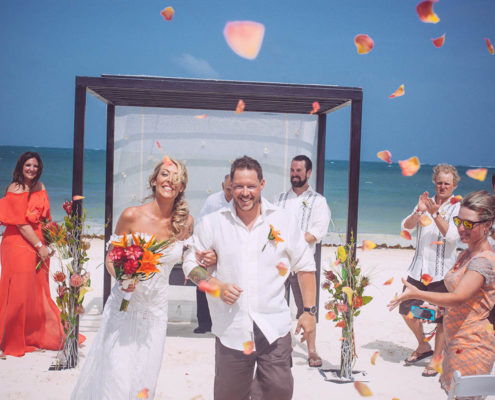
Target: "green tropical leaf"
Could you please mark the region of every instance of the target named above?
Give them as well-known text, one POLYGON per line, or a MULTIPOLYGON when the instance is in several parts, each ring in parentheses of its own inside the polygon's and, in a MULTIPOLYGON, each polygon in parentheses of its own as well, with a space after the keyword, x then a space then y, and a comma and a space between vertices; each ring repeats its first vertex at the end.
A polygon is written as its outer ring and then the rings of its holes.
POLYGON ((363 304, 363 306, 369 303, 373 298, 372 296, 362 296, 363 304))

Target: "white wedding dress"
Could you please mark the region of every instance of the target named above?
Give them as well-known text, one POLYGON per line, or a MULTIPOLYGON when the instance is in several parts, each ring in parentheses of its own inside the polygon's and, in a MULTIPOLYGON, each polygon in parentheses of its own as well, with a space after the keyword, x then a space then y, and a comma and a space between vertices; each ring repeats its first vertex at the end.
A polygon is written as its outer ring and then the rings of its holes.
MULTIPOLYGON (((123 295, 118 283, 114 285, 103 312, 101 326, 85 360, 76 385, 71 396, 71 400, 134 400, 143 389, 148 389, 149 398, 154 399, 156 385, 162 361, 165 342, 168 316, 168 299, 169 275, 174 265, 181 261, 185 242, 179 241, 174 243, 164 251, 158 267, 161 271, 148 280, 139 282, 131 298, 126 312, 119 311, 123 295)), ((121 237, 113 235, 111 240, 117 240, 121 237)))

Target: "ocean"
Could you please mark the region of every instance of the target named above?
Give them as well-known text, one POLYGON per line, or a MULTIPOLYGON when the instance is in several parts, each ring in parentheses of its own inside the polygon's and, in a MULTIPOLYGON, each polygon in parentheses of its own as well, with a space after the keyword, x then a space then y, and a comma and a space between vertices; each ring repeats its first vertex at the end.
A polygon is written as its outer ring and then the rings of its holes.
MULTIPOLYGON (((371 162, 363 161, 361 165, 360 175, 358 239, 365 238, 388 245, 408 245, 399 235, 401 220, 411 212, 417 201, 418 195, 425 191, 434 192, 434 187, 431 180, 433 165, 423 165, 413 177, 403 177, 397 163, 389 164, 381 161, 371 162)), ((53 220, 61 220, 65 213, 60 205, 71 197, 72 173, 72 149, 60 148, 33 148, 17 146, 0 146, 0 189, 3 195, 5 189, 11 181, 13 169, 19 155, 28 150, 37 151, 43 159, 44 167, 42 178, 50 198, 53 220)), ((95 150, 87 149, 85 153, 84 192, 84 207, 87 211, 88 233, 104 234, 105 184, 105 150, 95 150)), ((332 243, 338 241, 338 237, 345 236, 347 209, 348 162, 340 160, 326 160, 324 194, 332 212, 332 223, 330 227, 330 234, 326 241, 332 243)), ((491 192, 491 175, 495 172, 495 168, 489 168, 486 180, 482 182, 469 178, 465 173, 469 166, 456 166, 461 180, 455 193, 464 196, 472 191, 484 189, 491 192)))

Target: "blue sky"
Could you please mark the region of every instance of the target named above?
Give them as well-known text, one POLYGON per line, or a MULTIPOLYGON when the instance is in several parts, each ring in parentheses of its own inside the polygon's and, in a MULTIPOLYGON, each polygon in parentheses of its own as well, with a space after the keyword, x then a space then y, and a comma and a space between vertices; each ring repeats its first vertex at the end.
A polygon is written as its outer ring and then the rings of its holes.
MULTIPOLYGON (((63 0, 23 1, 7 0, 0 3, 1 62, 0 67, 0 119, 2 123, 1 144, 66 147, 72 146, 75 75, 98 76, 102 74, 131 74, 194 78, 320 84, 362 87, 364 92, 362 142, 362 159, 374 161, 379 150, 390 149, 394 161, 417 155, 423 163, 447 162, 459 165, 495 166, 495 57, 489 54, 484 39, 488 36, 495 44, 495 0, 441 0, 434 6, 441 20, 438 24, 422 24, 414 10, 418 1, 400 0, 326 0, 306 2, 287 0, 212 1, 186 0, 63 0), (225 23, 234 20, 251 20, 263 23, 266 28, 264 43, 256 60, 251 61, 238 57, 228 48, 222 34, 225 23), (361 32, 373 37, 375 47, 368 55, 358 55, 352 39, 361 32), (176 12, 172 21, 166 23, 158 13, 167 6, 173 6, 176 12), (404 82, 406 95, 392 100, 387 97, 404 82), (434 49, 430 39, 445 34, 445 47, 434 49)), ((349 108, 329 115, 326 159, 346 159, 348 151, 349 108)), ((105 148, 105 105, 88 95, 86 141, 88 148, 105 148)))

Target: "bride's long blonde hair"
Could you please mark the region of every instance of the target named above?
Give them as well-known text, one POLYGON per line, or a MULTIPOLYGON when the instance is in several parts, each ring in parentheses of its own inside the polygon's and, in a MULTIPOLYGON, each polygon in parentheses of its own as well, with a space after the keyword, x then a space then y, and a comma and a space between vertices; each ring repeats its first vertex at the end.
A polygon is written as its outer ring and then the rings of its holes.
MULTIPOLYGON (((173 184, 183 184, 184 190, 178 194, 174 201, 171 223, 174 234, 178 234, 187 224, 189 213, 189 209, 188 204, 185 200, 185 190, 187 186, 188 180, 187 170, 185 166, 180 160, 170 159, 176 166, 178 171, 173 178, 173 184)), ((156 165, 148 180, 149 186, 152 192, 151 198, 155 198, 156 192, 156 188, 152 183, 156 180, 160 170, 164 162, 162 161, 156 165)))

